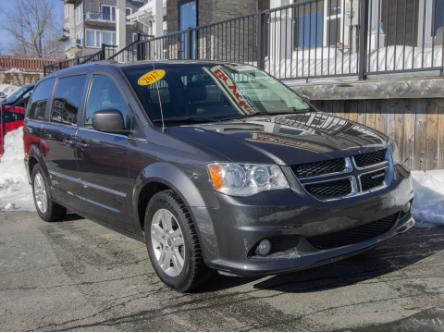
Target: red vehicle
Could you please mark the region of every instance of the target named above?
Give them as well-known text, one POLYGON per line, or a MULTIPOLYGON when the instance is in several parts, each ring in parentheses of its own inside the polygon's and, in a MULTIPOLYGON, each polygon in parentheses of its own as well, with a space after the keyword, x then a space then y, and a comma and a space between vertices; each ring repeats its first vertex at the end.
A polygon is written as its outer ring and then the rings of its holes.
POLYGON ((23 86, 20 88, 6 99, 1 102, 0 103, 0 157, 4 151, 3 144, 4 140, 4 136, 9 132, 23 126, 24 122, 25 109, 29 98, 32 92, 34 85, 29 84, 23 86))

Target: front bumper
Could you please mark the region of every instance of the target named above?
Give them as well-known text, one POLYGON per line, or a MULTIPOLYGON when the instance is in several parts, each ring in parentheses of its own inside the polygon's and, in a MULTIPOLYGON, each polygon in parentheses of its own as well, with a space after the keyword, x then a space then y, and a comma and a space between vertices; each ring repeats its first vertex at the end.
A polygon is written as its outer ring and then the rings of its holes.
POLYGON ((366 250, 398 234, 407 231, 415 224, 408 210, 413 197, 410 174, 401 167, 396 166, 396 176, 388 187, 373 193, 331 202, 321 202, 302 193, 290 190, 277 191, 259 194, 250 198, 235 198, 219 194, 219 207, 212 209, 193 207, 192 212, 198 226, 205 260, 207 265, 215 269, 240 276, 252 276, 273 274, 304 269, 333 262, 366 250), (394 215, 398 214, 397 220, 389 230, 368 239, 338 247, 323 249, 315 248, 308 240, 313 237, 346 231, 394 215), (285 244, 285 251, 279 251, 264 257, 257 256, 254 250, 262 239, 274 239, 273 244, 285 244), (294 246, 290 245, 293 240, 294 246))

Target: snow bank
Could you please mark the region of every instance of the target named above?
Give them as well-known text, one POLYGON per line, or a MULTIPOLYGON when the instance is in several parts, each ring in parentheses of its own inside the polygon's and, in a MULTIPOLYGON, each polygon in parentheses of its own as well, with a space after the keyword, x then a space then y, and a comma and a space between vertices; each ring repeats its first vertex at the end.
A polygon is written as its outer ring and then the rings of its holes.
POLYGON ((418 223, 424 222, 436 224, 444 225, 444 170, 433 170, 429 171, 412 171, 415 194, 415 198, 413 204, 413 214, 418 223))
POLYGON ((29 211, 34 210, 34 206, 31 188, 28 181, 24 164, 23 133, 22 127, 17 130, 7 133, 5 137, 5 152, 0 161, 0 211, 23 210, 29 211))

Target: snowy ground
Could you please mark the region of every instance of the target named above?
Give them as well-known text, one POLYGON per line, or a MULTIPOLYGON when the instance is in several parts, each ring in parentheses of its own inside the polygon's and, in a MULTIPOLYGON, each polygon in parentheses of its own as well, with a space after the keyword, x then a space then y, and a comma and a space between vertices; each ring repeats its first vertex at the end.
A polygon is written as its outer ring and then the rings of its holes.
MULTIPOLYGON (((12 211, 17 210, 30 211, 34 210, 31 189, 28 183, 26 172, 23 161, 24 156, 22 139, 23 133, 21 128, 7 134, 5 138, 5 153, 0 161, 0 211, 12 211)), ((418 171, 412 172, 415 192, 415 198, 413 206, 413 214, 419 224, 425 226, 432 224, 439 224, 444 225, 444 170, 434 170, 426 172, 418 171)))
POLYGON ((32 199, 31 189, 28 183, 26 172, 24 164, 23 133, 22 128, 17 129, 17 130, 7 133, 5 137, 5 152, 0 161, 0 211, 5 210, 34 210, 34 205, 32 199))

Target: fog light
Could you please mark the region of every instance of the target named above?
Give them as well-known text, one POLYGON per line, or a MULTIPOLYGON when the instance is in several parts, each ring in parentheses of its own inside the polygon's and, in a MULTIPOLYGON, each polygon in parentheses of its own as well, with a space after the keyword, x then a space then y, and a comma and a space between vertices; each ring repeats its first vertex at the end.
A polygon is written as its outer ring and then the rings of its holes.
POLYGON ((408 213, 410 211, 411 207, 411 202, 410 202, 404 206, 403 211, 404 213, 408 213))
POLYGON ((271 242, 267 239, 263 239, 259 244, 256 249, 256 254, 261 255, 259 256, 264 256, 268 255, 271 251, 271 242))

